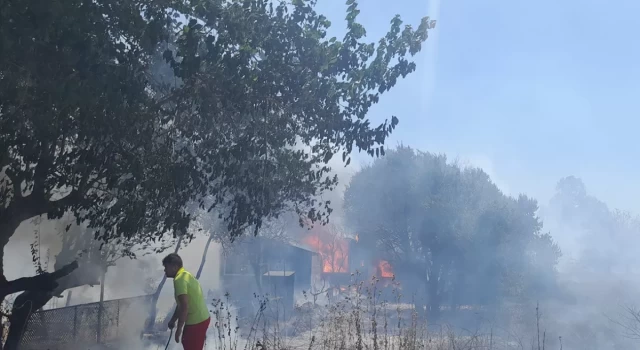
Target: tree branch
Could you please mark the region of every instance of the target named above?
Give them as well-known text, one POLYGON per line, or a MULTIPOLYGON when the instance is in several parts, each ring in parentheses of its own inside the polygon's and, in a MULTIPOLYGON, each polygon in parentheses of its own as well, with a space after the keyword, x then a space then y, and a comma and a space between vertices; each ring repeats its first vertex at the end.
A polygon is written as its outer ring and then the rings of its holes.
POLYGON ((59 285, 57 280, 68 275, 78 268, 78 262, 76 261, 66 265, 60 269, 50 273, 47 273, 31 277, 25 277, 10 281, 0 287, 0 295, 4 296, 22 291, 31 290, 55 290, 59 285))
MULTIPOLYGON (((46 185, 46 181, 49 171, 53 165, 53 156, 48 154, 44 155, 42 153, 36 165, 33 175, 33 187, 31 192, 32 196, 34 194, 38 196, 45 196, 46 185)), ((42 149, 41 151, 43 153, 45 152, 42 149)))
POLYGON ((81 199, 81 195, 80 197, 81 192, 76 189, 74 189, 66 196, 60 199, 53 201, 48 201, 50 204, 50 209, 55 208, 64 207, 68 207, 72 205, 77 201, 81 199))
POLYGON ((9 153, 7 149, 4 149, 6 150, 1 153, 0 154, 0 172, 6 167, 10 164, 10 160, 9 153))
POLYGON ((21 181, 18 181, 17 177, 18 177, 16 173, 9 168, 7 168, 5 172, 5 174, 12 184, 13 188, 13 194, 14 198, 22 198, 22 196, 21 181))
POLYGON ((184 90, 176 90, 172 92, 163 97, 159 98, 153 106, 155 108, 159 108, 163 105, 167 103, 173 102, 184 94, 184 90))
POLYGON ((100 284, 99 278, 95 274, 85 273, 80 272, 80 269, 60 279, 58 282, 59 285, 52 292, 52 296, 60 297, 65 290, 88 285, 92 287, 100 284))

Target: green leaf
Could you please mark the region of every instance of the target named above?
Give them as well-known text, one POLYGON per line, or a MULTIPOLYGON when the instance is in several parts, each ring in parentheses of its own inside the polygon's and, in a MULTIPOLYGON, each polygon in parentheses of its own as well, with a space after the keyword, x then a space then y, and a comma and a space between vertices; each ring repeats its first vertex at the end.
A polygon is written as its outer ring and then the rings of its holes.
MULTIPOLYGON (((410 26, 400 30, 400 19, 395 17, 385 37, 371 43, 364 40, 367 29, 356 21, 360 11, 355 0, 347 0, 346 23, 349 29, 343 40, 324 37, 331 22, 316 12, 315 1, 272 2, 258 1, 124 1, 105 6, 79 6, 73 1, 31 2, 27 0, 2 7, 0 14, 0 74, 3 83, 0 87, 0 149, 3 168, 21 186, 0 189, 3 198, 7 199, 0 211, 16 207, 23 208, 12 217, 30 218, 45 215, 53 221, 71 215, 76 226, 87 225, 103 243, 127 247, 128 242, 150 243, 185 232, 201 209, 226 225, 228 236, 256 232, 265 221, 293 208, 313 220, 327 221, 332 209, 316 199, 339 183, 327 165, 334 153, 326 150, 343 150, 343 162, 349 165, 354 148, 375 157, 385 153, 381 146, 399 121, 394 115, 389 123, 373 126, 368 119, 369 110, 385 93, 416 67, 407 57, 418 52, 434 22, 425 18, 415 31, 410 26), (25 190, 39 200, 32 206, 16 205, 25 190), (71 196, 53 202, 50 198, 61 189, 74 189, 71 196)), ((0 225, 11 228, 9 216, 0 215, 0 225)), ((2 241, 7 242, 17 231, 7 231, 2 241)))

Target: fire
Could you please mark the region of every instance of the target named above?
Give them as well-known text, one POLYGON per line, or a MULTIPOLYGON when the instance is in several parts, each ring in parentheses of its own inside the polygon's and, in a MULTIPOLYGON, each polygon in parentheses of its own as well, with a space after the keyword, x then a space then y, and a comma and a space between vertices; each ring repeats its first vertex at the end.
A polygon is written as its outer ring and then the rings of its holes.
POLYGON ((385 260, 381 260, 378 264, 378 268, 380 275, 380 277, 387 278, 393 278, 394 274, 391 266, 389 262, 385 260))
POLYGON ((349 264, 348 249, 348 240, 336 237, 331 237, 327 234, 321 234, 317 233, 310 236, 306 237, 305 242, 316 249, 321 257, 324 273, 347 273, 349 264))

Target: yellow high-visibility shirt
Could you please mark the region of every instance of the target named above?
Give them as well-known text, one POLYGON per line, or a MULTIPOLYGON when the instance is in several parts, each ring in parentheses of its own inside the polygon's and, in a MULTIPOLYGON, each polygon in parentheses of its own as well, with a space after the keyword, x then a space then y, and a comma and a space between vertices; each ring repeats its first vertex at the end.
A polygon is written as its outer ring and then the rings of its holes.
POLYGON ((184 295, 185 293, 188 297, 188 316, 185 325, 194 325, 205 321, 210 317, 209 312, 199 281, 190 273, 183 268, 181 268, 177 273, 174 279, 174 286, 176 302, 179 295, 184 295))

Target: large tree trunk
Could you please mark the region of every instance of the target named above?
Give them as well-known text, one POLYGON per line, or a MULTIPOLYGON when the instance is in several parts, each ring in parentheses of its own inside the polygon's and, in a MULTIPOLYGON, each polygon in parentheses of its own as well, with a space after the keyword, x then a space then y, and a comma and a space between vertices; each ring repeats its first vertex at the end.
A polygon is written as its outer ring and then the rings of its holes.
MULTIPOLYGON (((20 185, 23 181, 21 179, 9 178, 14 187, 13 197, 7 207, 0 207, 0 303, 9 295, 20 292, 24 292, 15 299, 12 314, 9 318, 11 323, 4 349, 17 349, 27 321, 31 313, 41 308, 55 295, 70 287, 63 288, 59 285, 58 280, 65 277, 78 268, 78 262, 74 261, 51 273, 45 273, 37 276, 20 278, 9 282, 4 273, 4 249, 23 221, 45 214, 49 211, 67 207, 78 199, 79 193, 75 189, 63 198, 53 201, 49 200, 43 188, 43 178, 39 177, 36 181, 30 194, 23 197, 20 185)), ((90 283, 76 284, 76 279, 66 279, 76 286, 90 283)))
POLYGON ((15 350, 19 349, 20 342, 24 333, 28 320, 32 313, 40 309, 51 299, 53 295, 52 291, 28 291, 19 295, 14 302, 11 315, 9 319, 10 323, 9 332, 3 350, 15 350))
POLYGON ((32 313, 40 309, 53 297, 61 294, 64 290, 83 285, 92 284, 96 284, 97 281, 88 280, 80 278, 70 273, 78 268, 78 263, 75 261, 58 270, 33 277, 25 278, 10 282, 9 284, 22 280, 19 287, 29 287, 18 291, 27 290, 16 298, 13 305, 11 314, 9 318, 10 326, 5 345, 3 350, 17 350, 28 320, 32 313))

